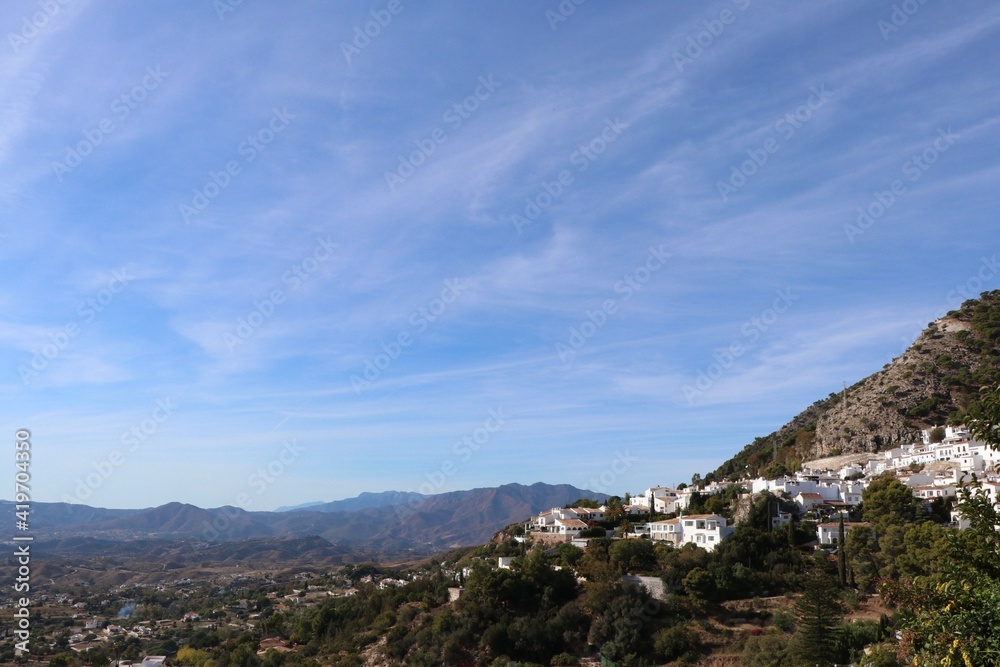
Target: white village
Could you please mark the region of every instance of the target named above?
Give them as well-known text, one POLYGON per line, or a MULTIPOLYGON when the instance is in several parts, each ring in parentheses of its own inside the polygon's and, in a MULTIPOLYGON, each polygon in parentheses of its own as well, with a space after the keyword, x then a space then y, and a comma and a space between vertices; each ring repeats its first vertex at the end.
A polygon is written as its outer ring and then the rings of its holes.
MULTIPOLYGON (((539 513, 524 524, 525 538, 546 543, 568 542, 585 549, 591 537, 645 538, 680 546, 691 544, 711 551, 736 529, 721 513, 690 513, 693 502, 728 491, 737 506, 764 491, 786 501, 784 510, 777 503, 771 517, 772 529, 797 520, 813 520, 816 524, 816 540, 819 545, 837 545, 841 519, 846 531, 864 523, 850 520, 852 510, 861 506, 863 491, 873 479, 889 474, 907 486, 929 514, 933 503, 956 498, 962 484, 977 481, 995 504, 1000 498, 999 452, 972 438, 966 426, 946 426, 921 430, 921 441, 876 453, 844 455, 811 461, 793 474, 776 477, 712 482, 671 487, 654 486, 597 507, 554 508, 539 513), (602 532, 597 523, 616 515, 637 518, 624 524, 626 528, 602 532), (674 515, 665 519, 642 522, 639 518, 653 514, 674 515)), ((969 525, 958 510, 950 510, 951 526, 963 529, 969 525)))

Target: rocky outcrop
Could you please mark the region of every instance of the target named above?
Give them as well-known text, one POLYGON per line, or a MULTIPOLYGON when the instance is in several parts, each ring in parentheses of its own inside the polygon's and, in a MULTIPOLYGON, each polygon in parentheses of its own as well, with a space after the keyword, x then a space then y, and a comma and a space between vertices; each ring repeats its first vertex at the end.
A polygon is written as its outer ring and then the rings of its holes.
POLYGON ((714 472, 715 477, 737 476, 746 471, 756 473, 782 465, 793 470, 806 460, 842 454, 874 452, 917 441, 921 429, 961 421, 976 409, 979 388, 1000 382, 1000 291, 986 292, 978 299, 965 302, 962 307, 931 323, 905 352, 883 368, 846 389, 819 400, 774 433, 757 439, 714 472))

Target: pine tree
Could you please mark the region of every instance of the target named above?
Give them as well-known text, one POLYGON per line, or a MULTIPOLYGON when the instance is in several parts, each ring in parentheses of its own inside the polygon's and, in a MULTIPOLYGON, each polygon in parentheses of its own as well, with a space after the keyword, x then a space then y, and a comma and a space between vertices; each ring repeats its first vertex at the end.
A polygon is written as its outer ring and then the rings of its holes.
POLYGON ((847 583, 846 560, 846 534, 843 516, 842 513, 839 518, 837 559, 838 561, 838 572, 840 584, 843 588, 847 583))
POLYGON ((791 654, 801 665, 832 665, 837 645, 836 627, 843 613, 843 608, 839 598, 839 589, 836 580, 817 567, 807 577, 804 591, 795 604, 798 626, 791 648, 791 654))

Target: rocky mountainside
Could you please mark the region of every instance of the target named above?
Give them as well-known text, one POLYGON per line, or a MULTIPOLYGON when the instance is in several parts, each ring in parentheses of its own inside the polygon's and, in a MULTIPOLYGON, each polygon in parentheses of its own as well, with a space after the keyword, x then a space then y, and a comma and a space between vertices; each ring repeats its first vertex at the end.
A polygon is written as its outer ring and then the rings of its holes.
POLYGON ((931 323, 905 352, 880 370, 841 392, 836 392, 816 402, 774 433, 758 438, 713 473, 717 479, 739 474, 746 469, 755 474, 783 466, 789 469, 797 468, 802 461, 831 455, 878 451, 918 441, 920 430, 938 425, 961 423, 978 411, 978 392, 981 387, 1000 382, 1000 291, 994 290, 962 304, 960 308, 931 323))

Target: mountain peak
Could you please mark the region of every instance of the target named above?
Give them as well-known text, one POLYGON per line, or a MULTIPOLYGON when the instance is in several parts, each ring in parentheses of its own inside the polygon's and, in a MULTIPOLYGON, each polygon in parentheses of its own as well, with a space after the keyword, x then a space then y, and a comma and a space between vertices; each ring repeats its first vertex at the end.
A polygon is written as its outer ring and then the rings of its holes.
POLYGON ((713 473, 715 477, 760 473, 774 465, 794 469, 806 460, 839 454, 874 452, 917 441, 920 430, 945 423, 960 423, 978 410, 978 392, 980 387, 1000 382, 1000 290, 995 290, 963 303, 961 307, 930 323, 909 348, 882 369, 847 388, 815 402, 774 433, 758 438, 713 473))

